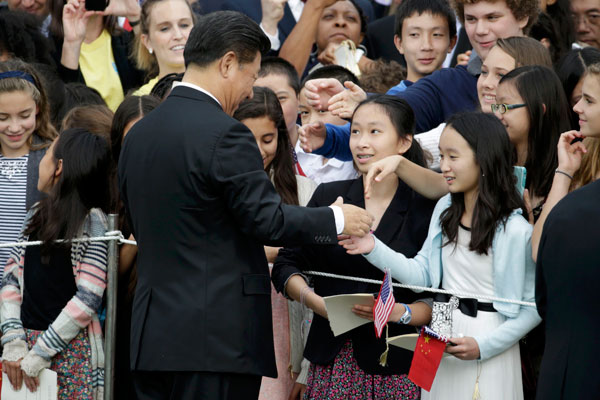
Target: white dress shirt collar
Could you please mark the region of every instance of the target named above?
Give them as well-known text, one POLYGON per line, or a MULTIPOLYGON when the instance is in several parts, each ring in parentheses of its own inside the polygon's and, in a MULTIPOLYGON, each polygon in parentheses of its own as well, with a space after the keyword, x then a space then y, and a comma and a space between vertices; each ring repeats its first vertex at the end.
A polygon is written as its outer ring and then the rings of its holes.
POLYGON ((222 107, 222 106, 219 100, 211 93, 197 85, 187 82, 174 82, 173 84, 173 88, 177 87, 178 86, 183 86, 191 88, 199 91, 209 96, 213 99, 222 107))

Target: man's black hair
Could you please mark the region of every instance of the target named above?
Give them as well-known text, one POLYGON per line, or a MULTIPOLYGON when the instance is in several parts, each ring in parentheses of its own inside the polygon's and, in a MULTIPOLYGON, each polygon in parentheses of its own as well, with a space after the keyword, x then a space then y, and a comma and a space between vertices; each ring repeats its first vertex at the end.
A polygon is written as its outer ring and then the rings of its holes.
POLYGON ((405 19, 411 17, 415 14, 420 15, 424 13, 429 13, 435 16, 439 15, 447 19, 450 39, 456 36, 456 17, 454 12, 449 5, 447 0, 403 0, 402 2, 396 11, 395 18, 395 34, 402 39, 402 27, 405 19))

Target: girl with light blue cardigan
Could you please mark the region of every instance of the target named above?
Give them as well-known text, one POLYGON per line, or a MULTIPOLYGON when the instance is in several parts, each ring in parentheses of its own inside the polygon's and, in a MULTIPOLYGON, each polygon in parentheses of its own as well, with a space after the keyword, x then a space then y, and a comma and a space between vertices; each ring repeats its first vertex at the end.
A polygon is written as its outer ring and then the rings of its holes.
MULTIPOLYGON (((512 149, 506 130, 500 121, 492 115, 475 112, 455 115, 449 120, 440 140, 441 164, 442 173, 448 184, 450 193, 439 200, 433 213, 426 241, 416 257, 409 259, 389 248, 372 235, 361 238, 352 237, 341 242, 350 254, 363 254, 369 262, 381 269, 389 268, 394 279, 403 283, 435 288, 441 287, 456 292, 474 293, 513 300, 534 302, 534 283, 535 265, 531 257, 531 226, 523 216, 524 205, 515 185, 511 159, 512 149)), ((535 307, 497 301, 486 303, 460 298, 459 305, 451 306, 452 299, 437 296, 436 302, 449 303, 451 318, 451 344, 445 351, 455 356, 443 358, 430 393, 423 390, 422 399, 446 399, 469 398, 478 394, 485 399, 523 399, 518 341, 541 321, 535 307), (465 303, 474 304, 476 309, 467 314, 465 303)))

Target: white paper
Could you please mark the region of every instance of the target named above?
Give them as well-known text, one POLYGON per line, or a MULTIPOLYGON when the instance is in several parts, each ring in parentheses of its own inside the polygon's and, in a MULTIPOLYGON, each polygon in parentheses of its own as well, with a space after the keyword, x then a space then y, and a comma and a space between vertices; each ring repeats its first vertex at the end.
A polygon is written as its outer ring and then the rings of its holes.
MULTIPOLYGON (((414 352, 417 342, 419 335, 417 332, 412 334, 408 334, 396 336, 391 338, 387 339, 387 343, 407 350, 414 352)), ((452 356, 449 354, 444 352, 443 357, 447 357, 452 356)))
POLYGON ((355 328, 371 322, 373 322, 358 316, 352 312, 352 307, 357 304, 361 305, 374 306, 374 298, 372 294, 346 294, 333 296, 324 297, 325 304, 330 325, 334 336, 338 336, 355 328))
POLYGON ((2 400, 57 400, 57 393, 58 389, 57 384, 57 373, 48 369, 41 370, 39 377, 39 386, 36 392, 33 393, 28 390, 24 382, 23 383, 19 392, 14 390, 7 376, 3 371, 2 378, 2 387, 1 396, 2 400))

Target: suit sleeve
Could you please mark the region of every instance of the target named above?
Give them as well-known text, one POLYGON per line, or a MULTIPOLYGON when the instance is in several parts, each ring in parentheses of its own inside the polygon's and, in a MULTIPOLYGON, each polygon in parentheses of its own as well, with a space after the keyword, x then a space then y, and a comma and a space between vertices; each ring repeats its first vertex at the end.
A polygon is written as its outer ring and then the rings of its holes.
POLYGON ((306 208, 283 204, 263 168, 260 155, 254 138, 250 131, 242 124, 236 124, 222 134, 218 141, 210 165, 209 177, 218 189, 231 214, 236 221, 240 230, 265 244, 291 246, 305 244, 330 244, 335 242, 337 236, 333 211, 328 207, 306 208))

